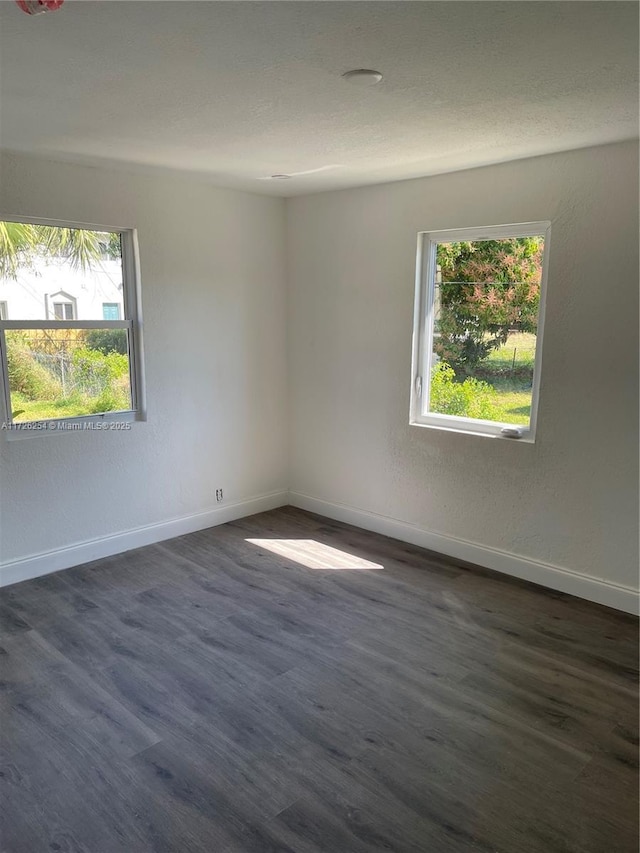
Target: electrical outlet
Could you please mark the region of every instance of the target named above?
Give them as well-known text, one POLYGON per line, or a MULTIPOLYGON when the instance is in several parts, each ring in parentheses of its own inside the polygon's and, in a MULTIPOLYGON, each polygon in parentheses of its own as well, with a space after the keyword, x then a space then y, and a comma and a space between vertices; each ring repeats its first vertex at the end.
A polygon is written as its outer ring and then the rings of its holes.
POLYGON ((218 488, 220 489, 216 489, 216 494, 215 492, 217 502, 221 502, 223 499, 223 488, 218 488))

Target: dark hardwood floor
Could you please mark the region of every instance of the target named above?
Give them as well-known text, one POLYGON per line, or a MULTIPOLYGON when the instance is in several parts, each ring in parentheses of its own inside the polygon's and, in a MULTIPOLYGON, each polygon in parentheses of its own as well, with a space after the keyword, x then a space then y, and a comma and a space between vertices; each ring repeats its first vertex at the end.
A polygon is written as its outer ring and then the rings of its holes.
POLYGON ((638 849, 637 619, 481 570, 466 568, 425 551, 287 507, 3 589, 1 641, 2 853, 320 853, 472 853, 636 853, 638 849), (359 570, 358 560, 382 566, 359 570))

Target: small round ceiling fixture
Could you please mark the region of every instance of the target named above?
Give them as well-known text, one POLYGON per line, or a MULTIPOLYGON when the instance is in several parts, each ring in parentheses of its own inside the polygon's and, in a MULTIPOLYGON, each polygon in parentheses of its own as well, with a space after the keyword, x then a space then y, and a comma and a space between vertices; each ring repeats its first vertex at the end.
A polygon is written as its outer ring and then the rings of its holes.
POLYGON ((369 69, 355 69, 342 74, 342 78, 355 85, 362 87, 367 87, 375 85, 381 82, 383 78, 383 75, 377 71, 369 69))
POLYGON ((273 174, 272 176, 271 174, 271 179, 278 180, 286 180, 291 178, 292 176, 288 174, 273 174))

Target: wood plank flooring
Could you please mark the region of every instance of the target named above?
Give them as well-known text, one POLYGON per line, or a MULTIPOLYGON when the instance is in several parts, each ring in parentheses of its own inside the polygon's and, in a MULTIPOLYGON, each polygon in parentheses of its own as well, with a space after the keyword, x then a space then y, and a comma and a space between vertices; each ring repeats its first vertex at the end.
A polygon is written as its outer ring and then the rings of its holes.
POLYGON ((378 853, 636 853, 638 849, 638 621, 632 617, 454 562, 419 549, 288 507, 2 589, 0 648, 2 853, 378 853), (382 568, 357 568, 364 560, 382 568))

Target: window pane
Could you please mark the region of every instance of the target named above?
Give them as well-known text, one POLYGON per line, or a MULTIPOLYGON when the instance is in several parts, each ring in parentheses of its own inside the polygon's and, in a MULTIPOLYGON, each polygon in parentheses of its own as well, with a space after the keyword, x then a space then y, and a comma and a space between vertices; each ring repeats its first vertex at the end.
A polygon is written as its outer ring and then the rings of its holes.
POLYGON ((5 330, 12 414, 14 422, 22 422, 66 418, 115 411, 127 411, 132 409, 127 329, 103 329, 81 330, 69 329, 5 330))
POLYGON ((116 305, 120 318, 124 317, 122 252, 120 234, 114 233, 0 221, 0 301, 11 303, 11 320, 98 320, 107 319, 103 314, 103 304, 116 305))
POLYGON ((438 244, 436 255, 437 264, 433 311, 434 325, 432 367, 429 401, 429 412, 529 427, 530 420, 544 239, 540 236, 438 244))
POLYGON ((53 308, 54 318, 57 320, 74 320, 74 307, 73 303, 67 302, 58 302, 53 304, 53 308))

